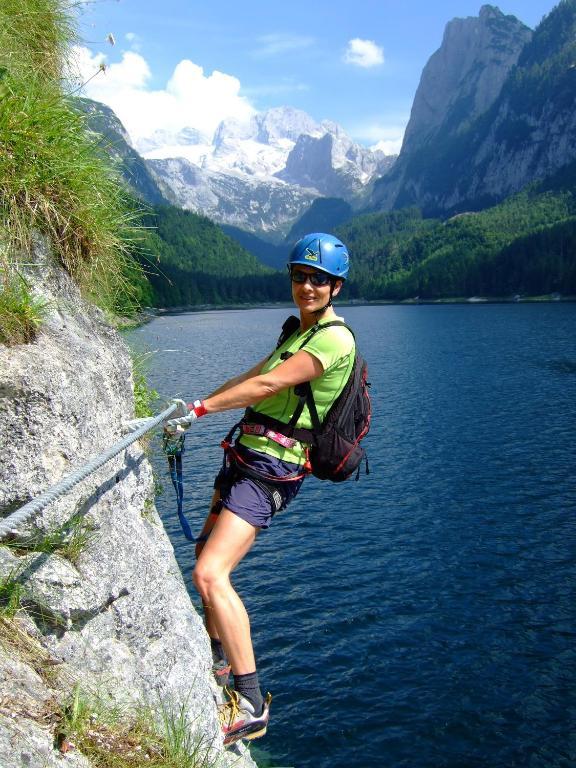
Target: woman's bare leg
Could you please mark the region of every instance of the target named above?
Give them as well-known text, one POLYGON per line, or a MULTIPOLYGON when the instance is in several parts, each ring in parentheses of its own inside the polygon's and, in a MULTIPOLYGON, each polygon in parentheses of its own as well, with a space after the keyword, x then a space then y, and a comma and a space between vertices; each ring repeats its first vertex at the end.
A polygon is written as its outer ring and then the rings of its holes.
MULTIPOLYGON (((213 494, 211 502, 210 509, 199 537, 201 540, 196 543, 195 552, 196 560, 198 560, 209 536, 219 516, 219 511, 215 511, 218 507, 221 497, 220 492, 217 488, 213 494)), ((207 632, 209 636, 212 640, 220 640, 218 631, 211 618, 211 614, 203 600, 204 619, 207 632)))
POLYGON ((251 638, 249 619, 244 605, 232 586, 229 575, 250 549, 256 537, 258 529, 245 521, 224 507, 220 513, 211 530, 210 536, 199 556, 193 576, 195 584, 203 600, 207 622, 207 627, 211 637, 219 637, 235 675, 249 674, 255 671, 256 667, 251 638), (212 635, 210 627, 217 631, 217 635, 212 635))

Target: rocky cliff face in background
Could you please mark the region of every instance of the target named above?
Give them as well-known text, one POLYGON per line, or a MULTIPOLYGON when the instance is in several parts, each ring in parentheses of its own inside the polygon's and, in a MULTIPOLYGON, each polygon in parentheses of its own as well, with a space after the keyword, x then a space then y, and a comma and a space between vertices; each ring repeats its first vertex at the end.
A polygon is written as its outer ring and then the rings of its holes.
POLYGON ((322 196, 343 198, 348 201, 360 196, 372 179, 383 176, 394 164, 395 157, 386 155, 379 151, 373 151, 353 143, 337 125, 333 124, 330 131, 318 137, 313 135, 301 134, 287 157, 285 168, 276 173, 277 177, 289 183, 317 190, 322 196))
POLYGON ((403 144, 403 152, 413 152, 425 145, 441 133, 442 138, 459 133, 469 124, 489 109, 499 96, 503 85, 526 43, 531 39, 532 31, 513 16, 504 16, 496 7, 485 5, 480 10, 479 17, 455 18, 447 24, 440 49, 433 54, 424 68, 414 100, 403 144))
MULTIPOLYGON (((77 682, 86 694, 95 694, 131 708, 144 701, 159 713, 161 706, 183 707, 191 727, 205 746, 221 758, 223 765, 254 766, 242 747, 234 754, 222 752, 215 703, 218 693, 210 675, 211 659, 206 632, 190 601, 168 539, 155 509, 151 466, 136 443, 26 525, 28 532, 48 533, 75 515, 89 538, 73 562, 60 554, 35 551, 26 553, 0 545, 0 577, 18 573, 22 585, 21 606, 14 625, 39 648, 51 665, 51 675, 42 675, 37 663, 0 642, 0 765, 4 768, 50 768, 63 765, 89 766, 79 751, 71 751, 65 757, 54 748, 54 724, 46 714, 56 710, 77 682)), ((3 456, 0 472, 0 515, 7 514, 119 440, 122 422, 133 415, 131 364, 126 346, 97 310, 83 302, 74 285, 40 242, 29 262, 35 262, 31 282, 36 292, 50 301, 48 314, 36 343, 9 348, 0 346, 0 440, 3 456)))
POLYGON ((422 176, 429 164, 433 164, 439 147, 446 146, 470 130, 471 125, 497 101, 505 81, 516 64, 523 49, 532 36, 532 31, 513 16, 506 16, 493 6, 486 5, 481 8, 479 17, 457 18, 447 24, 440 49, 433 54, 424 68, 415 97, 401 152, 393 171, 385 178, 376 183, 373 198, 376 207, 388 209, 409 204, 421 205, 422 176))
POLYGON ((562 0, 532 33, 513 17, 505 16, 492 6, 484 6, 478 19, 458 20, 449 24, 441 48, 432 58, 424 71, 401 153, 390 174, 374 184, 372 203, 378 210, 416 205, 432 216, 482 208, 496 203, 534 181, 545 179, 576 160, 576 0, 562 0))

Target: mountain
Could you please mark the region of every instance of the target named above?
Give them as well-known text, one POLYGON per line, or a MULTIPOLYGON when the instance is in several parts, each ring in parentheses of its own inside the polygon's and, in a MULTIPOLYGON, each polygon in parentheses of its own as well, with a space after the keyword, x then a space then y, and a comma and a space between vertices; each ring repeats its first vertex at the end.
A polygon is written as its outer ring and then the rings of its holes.
POLYGON ((375 177, 382 177, 394 163, 395 158, 385 155, 380 151, 373 151, 352 142, 338 125, 324 122, 327 132, 320 136, 305 134, 300 135, 286 160, 286 167, 274 175, 289 183, 314 189, 324 196, 341 197, 350 200, 357 196, 361 195, 367 183, 375 177))
MULTIPOLYGON (((423 73, 401 155, 377 182, 371 174, 381 161, 373 154, 365 156, 332 124, 313 125, 303 112, 276 110, 245 123, 223 122, 210 143, 192 130, 159 139, 185 143, 196 162, 183 158, 152 158, 149 162, 162 193, 177 201, 212 211, 215 218, 231 218, 237 225, 228 227, 228 234, 263 263, 281 268, 291 243, 307 230, 333 230, 352 249, 353 267, 345 296, 356 299, 436 298, 450 296, 576 293, 576 205, 573 191, 576 185, 576 0, 563 0, 534 31, 489 5, 482 8, 478 18, 455 20, 448 25, 441 50, 434 54, 423 73), (318 189, 296 185, 315 183, 327 191, 347 176, 362 192, 353 196, 321 196, 318 189), (360 203, 371 189, 373 209, 358 217, 360 203)), ((170 243, 165 238, 150 249, 169 272, 173 288, 162 292, 164 304, 237 301, 249 296, 276 300, 286 288, 280 277, 260 271, 224 240, 211 252, 209 265, 194 260, 213 236, 201 225, 169 214, 170 243), (226 261, 228 250, 244 262, 238 273, 226 261), (182 227, 191 234, 180 237, 182 227)))
POLYGON ((388 175, 375 183, 371 203, 377 210, 417 205, 430 215, 445 215, 461 211, 481 209, 519 191, 529 183, 546 178, 576 158, 576 0, 563 0, 543 20, 533 33, 512 16, 504 16, 496 7, 483 6, 479 18, 456 20, 448 24, 441 48, 432 56, 423 73, 400 156, 388 175))
POLYGON ((254 116, 249 121, 226 120, 221 123, 210 140, 194 131, 160 132, 137 144, 164 195, 185 208, 208 215, 216 221, 279 239, 285 236, 290 227, 317 198, 323 196, 338 196, 359 207, 372 181, 388 171, 395 158, 353 143, 338 125, 327 121, 317 123, 303 111, 282 106, 254 116))
POLYGON ((402 153, 413 153, 427 144, 436 137, 444 139, 459 135, 473 121, 488 110, 498 97, 511 69, 515 66, 524 47, 532 35, 531 30, 513 16, 506 16, 496 7, 485 5, 480 10, 478 17, 456 18, 447 24, 440 49, 433 54, 424 68, 412 107, 410 119, 406 129, 402 153))
POLYGON ((246 251, 254 256, 263 264, 277 270, 285 270, 290 247, 285 243, 279 244, 275 244, 265 240, 251 233, 236 227, 224 224, 220 226, 221 230, 233 240, 237 242, 246 251))
POLYGON ((155 306, 169 307, 207 304, 249 303, 276 300, 286 300, 289 296, 285 279, 260 263, 256 258, 223 232, 216 224, 205 217, 170 206, 158 206, 143 218, 143 239, 137 255, 146 271, 154 292, 155 306))
MULTIPOLYGON (((130 192, 148 204, 142 216, 140 238, 132 243, 132 255, 142 266, 151 287, 146 286, 146 302, 159 307, 189 306, 203 304, 237 304, 288 299, 285 281, 265 266, 236 239, 227 236, 218 225, 207 218, 171 205, 158 187, 147 165, 129 143, 129 138, 121 122, 109 108, 97 102, 84 99, 75 101, 77 107, 86 113, 89 131, 102 138, 98 141, 121 173, 130 192)), ((129 280, 138 280, 138 275, 129 271, 129 280)))
POLYGON ((174 204, 207 216, 215 221, 262 233, 272 233, 283 232, 312 202, 319 195, 312 190, 286 184, 275 178, 257 178, 238 171, 222 172, 206 170, 183 158, 148 160, 147 165, 165 196, 174 204))
POLYGON ((314 200, 312 204, 294 224, 282 242, 278 244, 274 244, 240 228, 227 225, 221 225, 222 230, 246 250, 257 258, 264 264, 280 270, 285 269, 289 253, 292 247, 297 240, 308 232, 320 231, 331 232, 337 227, 351 219, 354 213, 350 204, 339 198, 327 198, 321 197, 314 200))
POLYGON ((87 116, 87 126, 90 131, 105 138, 104 148, 116 166, 126 183, 137 197, 150 204, 155 205, 165 204, 167 201, 142 157, 133 148, 129 137, 122 123, 111 109, 103 104, 84 98, 76 98, 73 103, 87 116))
POLYGON ((300 219, 295 222, 287 236, 285 242, 290 246, 297 240, 309 232, 330 232, 353 217, 353 210, 350 204, 340 198, 317 198, 300 219))

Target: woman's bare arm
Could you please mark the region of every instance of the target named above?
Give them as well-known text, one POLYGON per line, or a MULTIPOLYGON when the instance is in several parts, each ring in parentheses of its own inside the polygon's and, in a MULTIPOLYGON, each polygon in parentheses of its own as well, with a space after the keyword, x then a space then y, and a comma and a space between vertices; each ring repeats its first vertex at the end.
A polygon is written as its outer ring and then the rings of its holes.
POLYGON ((253 405, 287 388, 320 377, 323 372, 323 367, 320 361, 311 354, 303 350, 299 350, 295 354, 272 370, 264 374, 259 373, 265 361, 237 379, 233 379, 203 401, 207 413, 214 413, 253 405))
POLYGON ((243 382, 258 375, 261 371, 269 356, 267 356, 250 369, 244 373, 232 378, 209 395, 207 399, 213 398, 214 396, 218 395, 243 382))

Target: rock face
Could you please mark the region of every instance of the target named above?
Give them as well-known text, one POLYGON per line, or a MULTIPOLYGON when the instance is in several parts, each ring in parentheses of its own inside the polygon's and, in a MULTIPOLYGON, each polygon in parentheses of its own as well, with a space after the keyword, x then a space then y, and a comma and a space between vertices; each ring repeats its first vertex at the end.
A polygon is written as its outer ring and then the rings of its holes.
POLYGON ((491 107, 500 94, 503 85, 510 71, 516 64, 522 50, 532 35, 532 31, 513 16, 504 16, 496 7, 485 5, 480 10, 479 17, 457 18, 447 24, 440 49, 433 54, 423 70, 412 108, 402 148, 403 153, 415 151, 440 133, 444 139, 449 135, 456 134, 491 107))
POLYGON ((287 159, 285 168, 277 173, 277 177, 289 183, 317 190, 322 196, 339 197, 348 200, 360 195, 368 182, 376 176, 383 176, 396 159, 378 151, 374 152, 353 143, 341 130, 337 125, 333 130, 319 137, 304 134, 299 136, 287 159))
POLYGON ((488 127, 486 117, 499 102, 505 84, 515 68, 522 52, 532 37, 532 31, 513 16, 506 16, 493 6, 484 5, 478 17, 455 19, 447 25, 441 47, 432 56, 423 71, 412 109, 401 152, 393 169, 387 176, 376 182, 372 200, 374 207, 387 209, 415 205, 434 210, 452 208, 462 196, 451 189, 449 197, 442 196, 447 187, 458 183, 456 176, 468 177, 475 163, 479 131, 488 127), (452 151, 459 154, 461 166, 457 175, 451 167, 448 172, 443 161, 452 151))
MULTIPOLYGON (((65 551, 20 551, 0 545, 0 579, 16 574, 21 584, 21 607, 14 626, 54 664, 54 675, 42 677, 31 662, 0 640, 0 765, 4 768, 61 766, 64 758, 54 747, 54 726, 46 716, 77 682, 83 691, 100 694, 129 709, 145 703, 159 714, 161 707, 183 707, 188 721, 207 751, 212 751, 227 765, 254 766, 242 747, 235 755, 222 752, 216 713, 217 689, 211 678, 211 657, 207 635, 192 605, 155 506, 151 467, 137 442, 23 527, 18 536, 51 532, 74 516, 87 539, 72 559, 65 551)), ((0 347, 0 441, 3 457, 0 473, 0 514, 4 516, 119 440, 122 422, 133 415, 131 364, 127 349, 118 334, 106 324, 101 312, 85 303, 64 271, 53 263, 46 247, 39 241, 33 255, 33 285, 50 301, 48 315, 35 343, 11 348, 0 347)), ((75 766, 89 765, 78 751, 66 754, 66 763, 75 766)))

